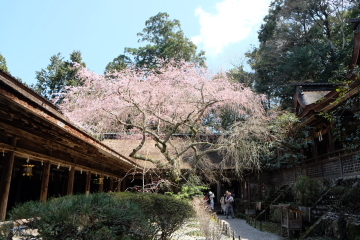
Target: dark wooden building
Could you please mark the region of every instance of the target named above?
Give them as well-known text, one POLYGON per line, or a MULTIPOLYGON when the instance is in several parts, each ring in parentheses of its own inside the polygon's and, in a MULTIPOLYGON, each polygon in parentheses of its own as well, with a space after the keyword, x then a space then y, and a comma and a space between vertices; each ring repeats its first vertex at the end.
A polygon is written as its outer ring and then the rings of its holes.
POLYGON ((353 52, 346 79, 346 85, 341 85, 330 83, 297 83, 293 85, 296 87, 294 98, 295 111, 297 115, 302 121, 302 126, 310 126, 313 130, 313 144, 311 149, 307 150, 306 158, 297 168, 279 170, 270 174, 269 183, 276 185, 280 185, 295 182, 298 177, 302 175, 317 179, 330 178, 335 178, 360 175, 360 147, 355 147, 352 149, 346 148, 333 134, 336 126, 324 116, 328 113, 334 114, 334 111, 341 119, 341 123, 344 127, 343 135, 352 138, 352 134, 356 131, 356 126, 351 127, 350 124, 357 121, 355 115, 360 113, 359 95, 360 89, 360 81, 357 69, 359 68, 360 62, 360 19, 353 19, 351 22, 355 31, 353 52), (348 107, 350 102, 355 103, 352 107, 348 107), (347 107, 343 106, 348 103, 347 107))
POLYGON ((45 201, 50 197, 57 197, 70 194, 120 190, 126 187, 120 180, 126 172, 133 168, 138 168, 137 164, 95 139, 73 124, 50 102, 42 97, 7 73, 0 70, 0 172, 1 176, 0 189, 0 220, 5 220, 6 212, 17 203, 32 200, 40 200, 45 201))

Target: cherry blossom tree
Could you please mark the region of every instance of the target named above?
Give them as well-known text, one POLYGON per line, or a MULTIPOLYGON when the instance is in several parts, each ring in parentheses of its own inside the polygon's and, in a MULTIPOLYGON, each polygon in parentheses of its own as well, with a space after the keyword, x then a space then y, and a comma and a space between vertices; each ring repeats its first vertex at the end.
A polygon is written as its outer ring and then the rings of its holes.
POLYGON ((111 78, 104 75, 97 74, 79 65, 78 77, 83 81, 81 86, 70 87, 60 107, 68 118, 95 136, 99 136, 103 132, 111 131, 123 134, 122 138, 140 139, 138 146, 131 152, 130 157, 151 162, 158 166, 173 170, 179 176, 184 158, 192 169, 214 169, 214 166, 207 157, 209 153, 216 152, 226 148, 227 144, 216 142, 216 137, 225 132, 221 127, 221 111, 225 108, 236 112, 235 116, 242 116, 233 121, 245 121, 249 118, 265 119, 265 113, 262 102, 264 97, 255 94, 251 89, 239 83, 232 82, 227 78, 227 74, 217 74, 215 78, 208 70, 187 62, 170 62, 155 70, 149 70, 145 71, 134 68, 129 68, 119 72, 111 72, 111 78), (146 141, 154 141, 156 149, 164 156, 165 162, 150 157, 140 153, 146 141))

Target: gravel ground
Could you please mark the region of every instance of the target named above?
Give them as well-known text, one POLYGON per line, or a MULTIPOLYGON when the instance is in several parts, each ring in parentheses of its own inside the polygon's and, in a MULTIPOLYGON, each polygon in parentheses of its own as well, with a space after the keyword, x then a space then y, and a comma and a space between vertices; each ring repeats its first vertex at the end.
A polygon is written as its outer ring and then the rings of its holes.
MULTIPOLYGON (((187 222, 178 230, 173 234, 171 239, 174 240, 204 240, 206 239, 204 235, 201 231, 199 226, 199 222, 195 219, 192 220, 187 222)), ((216 239, 219 240, 230 240, 230 238, 224 235, 222 235, 221 239, 216 239)), ((216 224, 215 221, 214 224, 216 224)))
POLYGON ((261 231, 253 227, 246 223, 246 221, 242 219, 230 219, 232 218, 226 219, 225 215, 218 215, 218 217, 229 224, 231 228, 231 230, 236 232, 236 234, 237 238, 240 234, 242 240, 277 240, 284 239, 279 236, 272 233, 266 232, 261 231))

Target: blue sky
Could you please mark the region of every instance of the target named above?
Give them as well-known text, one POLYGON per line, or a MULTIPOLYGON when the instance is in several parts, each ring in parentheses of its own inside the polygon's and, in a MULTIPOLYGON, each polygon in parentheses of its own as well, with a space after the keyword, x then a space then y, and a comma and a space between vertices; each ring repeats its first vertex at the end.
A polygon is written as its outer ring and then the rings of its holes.
POLYGON ((131 1, 119 0, 30 0, 1 0, 0 17, 1 26, 0 37, 0 52, 6 59, 8 68, 12 75, 20 78, 29 84, 36 82, 35 73, 48 65, 51 56, 60 52, 67 60, 72 50, 80 50, 88 68, 98 73, 102 73, 107 64, 120 54, 122 54, 125 47, 139 47, 137 34, 145 27, 145 21, 160 12, 167 12, 171 19, 178 19, 181 23, 185 35, 198 45, 198 49, 206 50, 207 63, 209 67, 215 71, 220 68, 227 69, 231 67, 230 62, 237 63, 243 59, 243 54, 250 49, 250 45, 257 45, 257 33, 263 18, 267 13, 270 0, 183 0, 179 1, 169 0, 135 0, 131 1))

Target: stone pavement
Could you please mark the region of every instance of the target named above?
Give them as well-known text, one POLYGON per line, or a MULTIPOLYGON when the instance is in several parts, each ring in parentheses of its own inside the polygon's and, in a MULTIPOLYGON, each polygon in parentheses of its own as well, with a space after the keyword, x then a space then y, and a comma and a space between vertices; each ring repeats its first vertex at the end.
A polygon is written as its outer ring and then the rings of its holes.
POLYGON ((240 238, 237 236, 241 236, 241 240, 278 240, 282 239, 281 237, 276 235, 272 233, 260 231, 260 230, 253 227, 246 223, 247 222, 243 219, 236 219, 238 218, 232 219, 230 216, 229 219, 226 219, 226 215, 220 214, 216 215, 223 221, 224 221, 230 225, 231 230, 236 232, 236 238, 237 240, 240 238))

